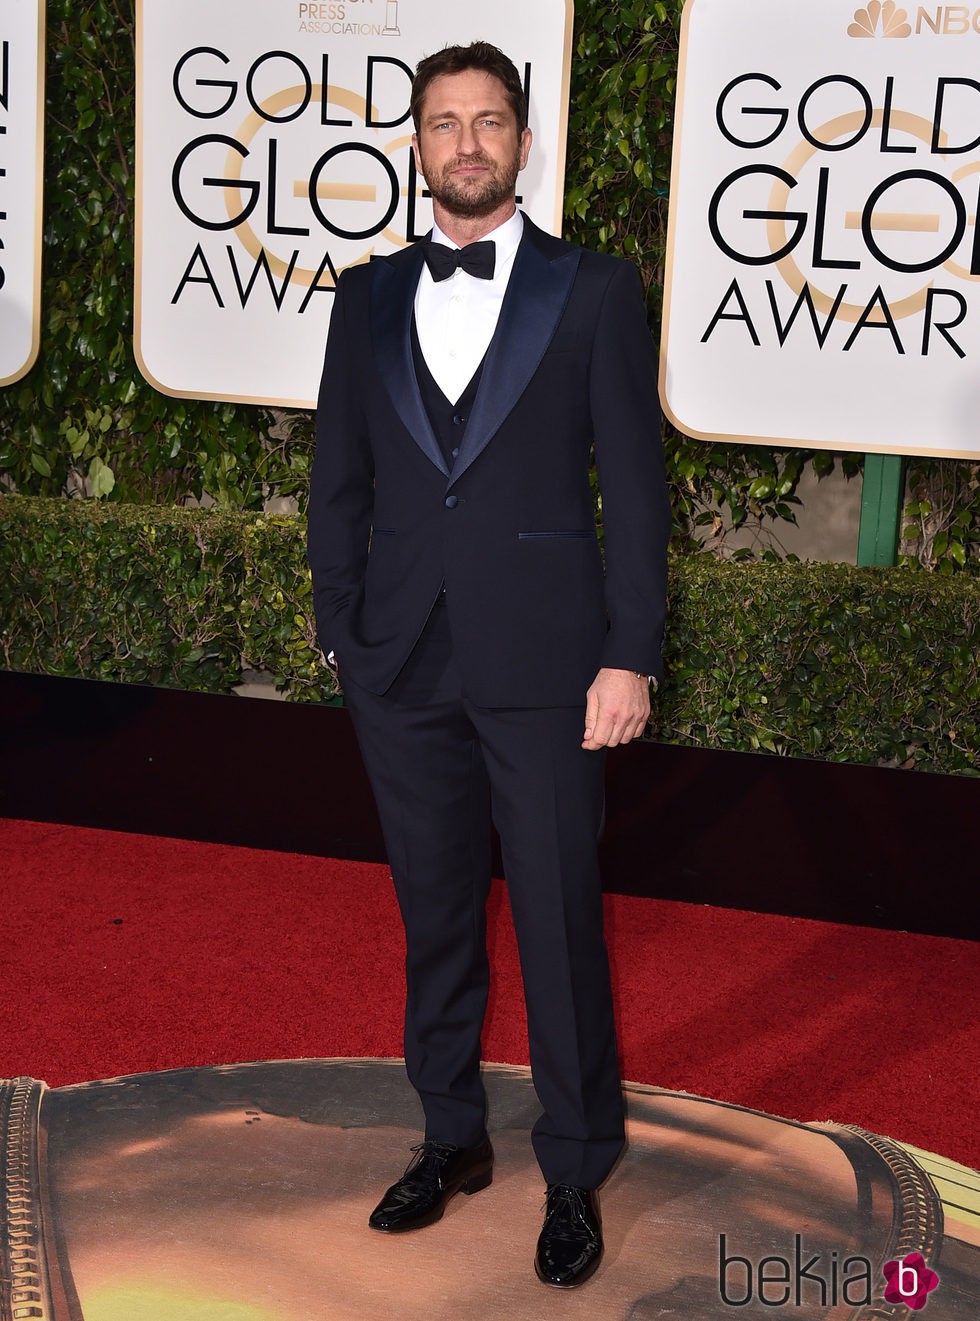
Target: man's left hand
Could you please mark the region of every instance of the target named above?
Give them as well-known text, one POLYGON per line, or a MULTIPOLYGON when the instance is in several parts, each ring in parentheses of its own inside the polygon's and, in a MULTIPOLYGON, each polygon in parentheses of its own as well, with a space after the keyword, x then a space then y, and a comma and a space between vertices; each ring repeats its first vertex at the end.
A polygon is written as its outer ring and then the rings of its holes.
POLYGON ((587 700, 583 749, 595 750, 628 742, 642 735, 650 715, 649 685, 647 679, 629 670, 602 668, 587 693, 587 700))

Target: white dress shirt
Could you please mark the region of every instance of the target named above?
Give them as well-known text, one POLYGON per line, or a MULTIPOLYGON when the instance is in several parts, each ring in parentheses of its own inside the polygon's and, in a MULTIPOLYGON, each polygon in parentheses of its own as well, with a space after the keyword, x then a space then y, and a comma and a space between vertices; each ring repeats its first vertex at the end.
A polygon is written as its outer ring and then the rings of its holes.
MULTIPOLYGON (((509 219, 484 237, 496 244, 494 276, 491 280, 479 279, 458 268, 448 279, 435 282, 425 264, 422 269, 414 303, 419 342, 426 364, 443 393, 453 404, 461 396, 483 358, 493 336, 523 230, 523 217, 518 210, 509 219)), ((434 224, 431 239, 454 249, 458 248, 434 224)))

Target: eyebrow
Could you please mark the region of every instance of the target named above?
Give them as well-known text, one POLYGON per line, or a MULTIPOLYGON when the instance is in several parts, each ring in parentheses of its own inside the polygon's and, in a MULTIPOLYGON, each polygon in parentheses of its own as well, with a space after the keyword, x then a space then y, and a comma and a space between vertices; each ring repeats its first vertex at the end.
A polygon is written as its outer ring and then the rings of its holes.
MULTIPOLYGON (((425 123, 440 122, 446 119, 458 119, 463 117, 457 112, 450 109, 439 113, 427 114, 424 118, 425 123)), ((508 112, 507 107, 499 107, 482 109, 475 114, 474 118, 478 119, 486 117, 503 118, 508 112)))

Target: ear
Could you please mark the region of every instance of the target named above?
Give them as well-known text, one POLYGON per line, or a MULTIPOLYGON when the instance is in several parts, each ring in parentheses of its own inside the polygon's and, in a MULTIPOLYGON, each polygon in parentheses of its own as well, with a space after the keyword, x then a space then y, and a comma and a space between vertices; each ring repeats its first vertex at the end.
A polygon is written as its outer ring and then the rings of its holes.
POLYGON ((420 175, 424 176, 424 171, 418 143, 418 134, 413 132, 411 140, 412 148, 417 169, 420 175))
POLYGON ((520 145, 519 167, 522 171, 525 168, 532 143, 532 134, 530 128, 525 128, 521 134, 520 145))

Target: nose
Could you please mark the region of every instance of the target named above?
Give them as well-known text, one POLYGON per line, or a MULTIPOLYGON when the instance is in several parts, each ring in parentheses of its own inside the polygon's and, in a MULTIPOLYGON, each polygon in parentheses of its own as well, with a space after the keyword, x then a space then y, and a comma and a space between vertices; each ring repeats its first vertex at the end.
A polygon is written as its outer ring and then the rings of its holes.
POLYGON ((474 128, 470 125, 463 125, 461 127, 457 144, 459 154, 466 155, 473 154, 479 147, 477 136, 474 128))

